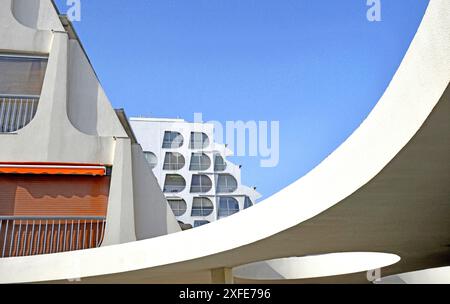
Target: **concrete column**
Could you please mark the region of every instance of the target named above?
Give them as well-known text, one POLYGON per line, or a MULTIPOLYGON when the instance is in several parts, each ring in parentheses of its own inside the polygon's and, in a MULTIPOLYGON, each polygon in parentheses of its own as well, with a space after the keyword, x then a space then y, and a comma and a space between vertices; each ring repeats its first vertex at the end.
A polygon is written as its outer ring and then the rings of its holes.
POLYGON ((131 147, 131 142, 129 138, 117 138, 111 179, 106 222, 104 240, 101 246, 105 246, 136 241, 134 215, 133 181, 132 170, 131 147))
POLYGON ((220 268, 212 269, 211 272, 211 283, 214 284, 233 284, 234 280, 232 272, 232 268, 228 268, 224 267, 225 268, 220 268))

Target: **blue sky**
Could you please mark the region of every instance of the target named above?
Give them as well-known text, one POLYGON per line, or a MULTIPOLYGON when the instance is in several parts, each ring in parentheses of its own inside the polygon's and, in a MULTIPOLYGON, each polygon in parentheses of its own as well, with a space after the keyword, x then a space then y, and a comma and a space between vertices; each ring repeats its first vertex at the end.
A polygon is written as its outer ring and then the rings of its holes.
MULTIPOLYGON (((308 172, 317 165, 349 136, 367 116, 386 88, 400 63, 422 19, 429 0, 381 0, 382 22, 368 22, 366 0, 135 0, 131 1, 111 0, 82 0, 81 21, 74 24, 97 73, 114 107, 123 107, 129 116, 180 117, 192 122, 194 112, 202 112, 204 120, 280 121, 280 162, 275 168, 262 168, 258 157, 233 157, 233 162, 243 165, 242 178, 244 184, 255 187, 266 197, 280 190, 308 172)), ((67 10, 66 0, 55 0, 62 13, 67 10)))

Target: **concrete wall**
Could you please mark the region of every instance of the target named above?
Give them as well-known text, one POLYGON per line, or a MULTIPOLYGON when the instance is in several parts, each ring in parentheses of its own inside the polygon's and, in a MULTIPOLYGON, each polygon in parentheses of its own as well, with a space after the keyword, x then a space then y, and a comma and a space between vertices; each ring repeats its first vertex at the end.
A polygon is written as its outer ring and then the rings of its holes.
POLYGON ((180 227, 177 222, 170 207, 169 207, 156 179, 151 170, 143 154, 142 148, 136 144, 132 144, 132 154, 133 189, 136 236, 139 240, 181 231, 180 227))
POLYGON ((0 50, 10 50, 28 52, 49 53, 52 39, 52 33, 49 31, 38 30, 34 28, 30 28, 19 22, 13 14, 12 10, 13 0, 0 0, 0 18, 2 25, 0 28, 0 50))
POLYGON ((99 136, 110 136, 125 137, 127 136, 120 123, 93 70, 78 41, 72 39, 69 43, 70 54, 69 69, 68 107, 67 110, 70 121, 76 128, 85 134, 99 136))
POLYGON ((12 0, 12 12, 15 18, 22 24, 30 28, 42 30, 52 30, 63 31, 64 29, 59 20, 58 15, 50 1, 32 0, 12 0))
POLYGON ((130 138, 117 138, 115 148, 115 155, 112 174, 111 178, 110 193, 108 204, 107 217, 104 240, 101 246, 124 243, 136 240, 134 217, 133 190, 131 143, 130 138))

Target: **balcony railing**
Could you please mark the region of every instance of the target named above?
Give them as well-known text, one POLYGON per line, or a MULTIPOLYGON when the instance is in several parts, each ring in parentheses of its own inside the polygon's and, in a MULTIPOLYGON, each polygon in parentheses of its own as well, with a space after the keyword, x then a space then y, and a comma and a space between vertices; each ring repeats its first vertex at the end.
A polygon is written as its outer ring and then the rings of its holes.
POLYGON ((103 240, 106 221, 105 217, 30 217, 0 216, 0 251, 1 257, 14 257, 46 254, 99 247, 103 240))
POLYGON ((38 105, 39 100, 39 96, 28 96, 6 95, 0 95, 0 133, 7 133, 14 132, 22 128, 28 124, 34 117, 36 113, 38 105))

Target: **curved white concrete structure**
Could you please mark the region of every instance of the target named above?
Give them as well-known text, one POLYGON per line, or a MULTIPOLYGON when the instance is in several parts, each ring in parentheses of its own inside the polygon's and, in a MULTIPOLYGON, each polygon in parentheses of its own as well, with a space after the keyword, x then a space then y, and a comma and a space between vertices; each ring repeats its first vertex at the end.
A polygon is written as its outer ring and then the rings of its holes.
POLYGON ((336 253, 298 257, 283 258, 243 265, 233 269, 233 273, 234 277, 252 280, 269 280, 302 279, 331 276, 368 271, 388 266, 398 262, 401 259, 397 255, 385 253, 367 252, 343 252, 341 253, 336 253))
MULTIPOLYGON (((431 0, 421 25, 402 63, 386 91, 366 120, 345 142, 310 173, 271 197, 251 208, 203 227, 144 240, 92 249, 46 255, 0 259, 0 283, 62 281, 71 278, 82 278, 82 282, 207 282, 212 269, 226 269, 258 261, 287 257, 348 251, 369 252, 388 252, 400 256, 401 261, 383 270, 383 276, 424 268, 444 266, 448 261, 450 238, 450 121, 450 38, 450 3, 446 0, 431 0)), ((354 277, 356 281, 365 282, 365 275, 354 277)))
POLYGON ((380 284, 450 284, 450 266, 446 266, 448 267, 443 267, 428 269, 406 273, 399 274, 381 278, 373 283, 380 284))

